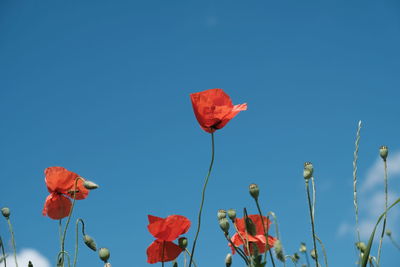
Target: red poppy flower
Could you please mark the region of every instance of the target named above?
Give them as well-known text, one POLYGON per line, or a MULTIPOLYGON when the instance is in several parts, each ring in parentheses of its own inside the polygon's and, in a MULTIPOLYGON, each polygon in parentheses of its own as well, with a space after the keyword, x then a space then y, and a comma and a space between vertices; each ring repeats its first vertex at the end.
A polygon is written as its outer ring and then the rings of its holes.
POLYGON ((223 128, 230 120, 236 116, 239 112, 247 109, 247 104, 233 105, 231 100, 229 96, 221 89, 210 89, 198 93, 194 93, 190 95, 194 112, 197 119, 202 129, 207 132, 212 133, 219 129, 223 128))
MULTIPOLYGON (((55 220, 61 219, 68 216, 72 205, 70 198, 74 198, 74 192, 75 180, 79 175, 66 169, 62 167, 50 167, 45 169, 45 182, 48 190, 50 194, 46 199, 43 210, 43 215, 46 216, 46 215, 55 220)), ((78 180, 76 189, 75 198, 78 200, 86 198, 89 192, 89 190, 84 187, 82 180, 78 180)))
POLYGON ((176 239, 181 235, 187 232, 190 227, 191 223, 186 217, 179 215, 171 215, 166 218, 162 218, 150 215, 148 215, 149 224, 148 227, 149 232, 157 239, 147 248, 147 263, 167 262, 176 259, 183 250, 179 246, 172 242, 176 239))
MULTIPOLYGON (((267 249, 267 241, 264 233, 264 229, 262 223, 260 215, 247 215, 252 220, 256 227, 256 234, 254 235, 246 234, 245 229, 245 223, 244 218, 242 219, 236 218, 235 222, 238 229, 238 233, 236 233, 232 236, 231 240, 234 245, 238 247, 239 246, 244 245, 245 254, 249 254, 246 247, 243 239, 247 239, 250 244, 256 244, 259 253, 264 253, 267 249)), ((271 223, 267 217, 263 216, 263 220, 265 229, 267 232, 271 223)), ((268 245, 270 248, 273 247, 276 240, 277 239, 271 236, 268 236, 268 245)), ((253 252, 252 246, 248 246, 250 247, 250 254, 254 253, 253 252)), ((233 255, 235 252, 234 248, 229 244, 231 247, 233 255)))

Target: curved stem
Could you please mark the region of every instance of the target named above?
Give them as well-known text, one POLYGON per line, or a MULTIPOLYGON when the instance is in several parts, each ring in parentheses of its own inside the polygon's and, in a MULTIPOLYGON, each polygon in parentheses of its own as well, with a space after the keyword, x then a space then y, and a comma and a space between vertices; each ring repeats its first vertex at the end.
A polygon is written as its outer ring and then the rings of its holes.
MULTIPOLYGON (((236 232, 242 241, 244 245, 245 247, 246 245, 246 239, 244 238, 243 237, 239 231, 237 227, 236 222, 233 220, 232 220, 234 227, 236 231, 236 232)), ((248 263, 249 261, 249 260, 246 256, 247 261, 248 263)), ((245 254, 243 255, 247 256, 245 254)))
POLYGON ((5 267, 7 266, 6 261, 6 256, 3 243, 1 236, 0 237, 0 245, 2 252, 2 258, 4 262, 4 267, 5 267))
MULTIPOLYGON (((191 254, 187 248, 185 250, 187 254, 191 257, 191 254)), ((196 264, 194 259, 192 259, 192 260, 194 267, 197 267, 197 264, 196 264)))
POLYGON ((293 264, 297 267, 297 265, 296 261, 293 256, 289 255, 287 255, 286 254, 285 259, 288 258, 290 258, 293 264))
POLYGON ((249 264, 249 262, 243 251, 232 242, 228 234, 225 234, 225 236, 227 240, 238 254, 242 257, 246 264, 249 264))
POLYGON ((263 231, 266 238, 266 246, 267 250, 264 253, 264 258, 266 261, 266 255, 268 250, 270 255, 271 261, 272 263, 274 267, 275 267, 275 265, 271 250, 269 246, 268 237, 268 233, 266 228, 265 227, 264 220, 263 218, 261 209, 259 204, 258 199, 255 199, 256 204, 261 220, 262 225, 263 227, 263 231))
POLYGON ((318 256, 316 244, 315 231, 314 223, 314 219, 313 215, 311 202, 309 188, 309 183, 307 179, 305 183, 306 185, 307 196, 308 202, 310 215, 311 219, 312 233, 313 242, 315 254, 315 257, 316 267, 318 267, 318 256))
POLYGON ((81 222, 82 226, 82 235, 85 235, 85 230, 84 232, 85 227, 84 222, 80 217, 76 222, 76 229, 75 234, 76 232, 75 239, 75 250, 73 263, 73 267, 77 266, 76 265, 78 254, 78 234, 79 226, 79 222, 81 222))
MULTIPOLYGON (((385 212, 387 212, 388 204, 388 189, 387 166, 387 162, 385 158, 384 161, 384 173, 385 191, 385 212)), ((380 263, 381 252, 382 242, 384 237, 386 225, 387 217, 387 213, 385 213, 383 224, 382 231, 379 243, 377 261, 377 263, 378 267, 380 263)))
POLYGON ((57 259, 57 267, 65 265, 64 264, 64 255, 68 256, 67 257, 68 263, 68 267, 70 267, 70 257, 68 252, 64 251, 60 251, 58 254, 57 259), (61 255, 61 259, 60 257, 61 255))
POLYGON ((9 228, 11 235, 12 244, 14 256, 14 260, 15 260, 16 267, 18 267, 16 251, 16 247, 14 233, 13 228, 11 222, 9 218, 7 218, 7 223, 8 221, 9 228))
POLYGON ((326 252, 325 247, 323 243, 320 238, 316 235, 315 236, 320 245, 323 252, 324 258, 325 266, 328 267, 327 253, 326 252))
POLYGON ((202 192, 202 195, 200 207, 198 215, 198 224, 196 233, 192 248, 192 251, 190 255, 189 266, 190 267, 191 267, 192 261, 194 254, 197 240, 200 230, 201 222, 201 218, 202 212, 205 196, 206 189, 208 182, 212 169, 214 161, 214 137, 214 133, 211 133, 212 151, 211 160, 209 168, 205 181, 202 192))

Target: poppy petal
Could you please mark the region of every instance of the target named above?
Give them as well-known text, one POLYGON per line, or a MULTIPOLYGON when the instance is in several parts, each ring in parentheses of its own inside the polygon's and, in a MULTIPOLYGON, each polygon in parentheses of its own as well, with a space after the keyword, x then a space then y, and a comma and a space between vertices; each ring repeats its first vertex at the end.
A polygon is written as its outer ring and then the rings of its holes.
POLYGON ((182 248, 172 242, 168 241, 163 241, 158 239, 153 242, 147 249, 146 254, 147 252, 147 262, 152 264, 154 263, 161 262, 165 262, 172 261, 178 257, 179 255, 183 250, 182 248))
POLYGON ((215 125, 214 128, 219 129, 223 128, 228 122, 232 119, 241 111, 247 110, 247 105, 245 102, 244 104, 236 105, 233 108, 225 117, 221 119, 221 122, 215 125))
POLYGON ((55 193, 51 193, 46 199, 43 210, 43 215, 46 216, 46 215, 52 219, 57 220, 61 219, 68 216, 71 209, 72 204, 70 200, 66 197, 62 195, 55 193))
MULTIPOLYGON (((84 199, 88 196, 89 192, 89 190, 84 187, 84 180, 83 182, 80 178, 77 182, 76 193, 75 198, 76 200, 80 200, 84 199)), ((74 198, 74 190, 75 184, 73 184, 73 185, 71 188, 66 194, 72 198, 74 198)))
POLYGON ((50 167, 45 169, 44 174, 45 172, 45 182, 50 193, 54 192, 61 193, 66 193, 73 188, 74 184, 75 178, 77 178, 79 175, 66 169, 62 167, 50 167))
POLYGON ((149 220, 153 221, 148 225, 148 229, 151 234, 156 238, 162 240, 168 241, 172 241, 176 239, 180 235, 186 233, 190 227, 191 223, 186 217, 179 215, 171 215, 164 219, 153 216, 150 218, 149 216, 149 220))

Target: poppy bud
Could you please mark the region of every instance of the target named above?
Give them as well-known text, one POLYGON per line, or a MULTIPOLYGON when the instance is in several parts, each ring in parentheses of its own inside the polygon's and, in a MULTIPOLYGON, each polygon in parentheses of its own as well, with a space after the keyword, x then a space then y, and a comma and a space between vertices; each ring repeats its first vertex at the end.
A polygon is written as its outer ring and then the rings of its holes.
POLYGON ((228 213, 228 216, 233 222, 236 218, 236 210, 232 209, 230 209, 226 212, 228 213))
POLYGON ((28 262, 28 267, 33 267, 33 265, 31 261, 28 262))
POLYGON ((99 251, 99 255, 100 259, 104 261, 106 263, 110 256, 110 251, 106 248, 100 248, 99 251))
POLYGON ((311 257, 315 260, 316 258, 316 254, 315 249, 312 249, 310 253, 311 257))
POLYGON ((188 241, 186 237, 180 237, 178 240, 178 244, 180 248, 185 249, 186 249, 187 245, 188 245, 188 241))
POLYGON ((92 237, 91 237, 88 235, 84 235, 83 240, 84 238, 84 242, 87 246, 88 247, 94 251, 98 250, 97 249, 96 244, 92 237))
POLYGON ((388 147, 386 146, 381 146, 380 149, 380 155, 383 160, 386 161, 386 159, 388 155, 388 147))
POLYGON ((2 215, 6 218, 8 219, 10 215, 10 209, 7 207, 3 207, 1 210, 2 215))
POLYGON ((178 267, 178 264, 176 260, 174 260, 173 265, 173 267, 178 267))
POLYGON ((388 229, 389 230, 385 230, 387 231, 385 232, 387 236, 391 237, 392 233, 392 231, 388 229))
POLYGON ((252 197, 256 200, 258 199, 259 193, 259 188, 257 184, 251 184, 249 187, 249 192, 252 197))
POLYGON ((304 253, 307 251, 306 244, 302 242, 300 245, 299 250, 299 252, 304 253))
POLYGON ((105 263, 104 267, 112 267, 110 263, 106 262, 108 263, 105 263))
POLYGON ((220 209, 219 211, 218 209, 217 216, 218 220, 220 220, 224 218, 226 218, 226 211, 222 209, 220 209))
POLYGON ((297 263, 300 258, 300 256, 296 253, 294 253, 292 259, 297 263))
POLYGON ((365 243, 363 242, 357 242, 356 245, 357 249, 358 249, 363 253, 365 252, 367 248, 365 243))
POLYGON ((245 220, 245 224, 246 230, 250 235, 255 236, 257 231, 256 230, 256 226, 252 220, 248 217, 246 215, 245 220))
POLYGON ((93 182, 91 181, 85 180, 83 185, 84 185, 85 188, 89 190, 97 189, 99 186, 93 182))
POLYGON ((224 232, 226 235, 228 232, 230 227, 229 220, 228 222, 227 218, 223 218, 219 220, 219 225, 220 227, 224 232))
POLYGON ((226 256, 225 261, 226 267, 230 267, 232 263, 232 256, 229 252, 226 256))
POLYGON ((311 162, 305 162, 304 164, 304 168, 303 175, 306 180, 310 179, 313 175, 313 166, 311 162))
POLYGON ((278 239, 277 239, 274 244, 275 253, 277 258, 278 259, 283 262, 285 262, 285 258, 284 256, 282 244, 280 240, 278 239))

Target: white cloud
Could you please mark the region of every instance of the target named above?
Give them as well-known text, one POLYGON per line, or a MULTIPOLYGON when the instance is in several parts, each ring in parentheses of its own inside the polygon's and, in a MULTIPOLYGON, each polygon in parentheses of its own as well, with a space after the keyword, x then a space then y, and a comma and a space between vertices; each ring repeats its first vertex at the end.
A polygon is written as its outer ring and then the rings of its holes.
MULTIPOLYGON (((47 258, 42 255, 36 250, 30 248, 21 249, 21 250, 18 254, 17 252, 17 257, 18 265, 21 266, 28 266, 28 262, 31 261, 34 267, 50 267, 50 263, 47 258)), ((16 267, 14 258, 12 253, 8 253, 7 262, 7 266, 14 267, 15 265, 16 267)), ((0 267, 4 267, 4 262, 0 264, 0 267)))

